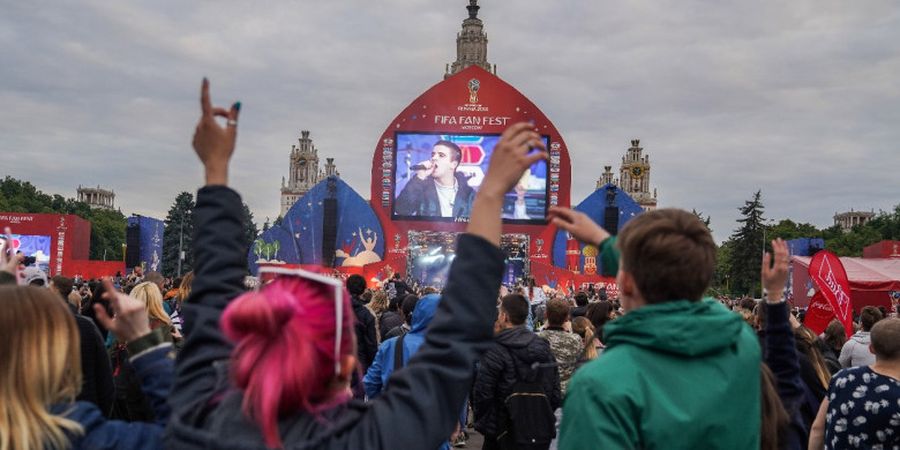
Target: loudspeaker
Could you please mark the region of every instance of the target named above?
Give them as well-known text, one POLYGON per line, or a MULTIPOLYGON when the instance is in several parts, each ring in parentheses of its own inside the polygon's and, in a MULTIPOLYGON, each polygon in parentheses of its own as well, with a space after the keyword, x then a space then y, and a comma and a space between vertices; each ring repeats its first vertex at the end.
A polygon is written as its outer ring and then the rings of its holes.
POLYGON ((619 208, 614 206, 606 206, 604 213, 604 229, 612 235, 617 235, 618 230, 619 214, 619 208))
POLYGON ((334 263, 336 247, 337 223, 337 200, 333 198, 327 198, 323 200, 323 232, 322 243, 323 265, 326 267, 333 267, 334 263))
POLYGON ((136 223, 128 226, 126 229, 126 251, 125 258, 126 268, 132 268, 141 264, 140 257, 141 253, 140 242, 140 225, 136 223))

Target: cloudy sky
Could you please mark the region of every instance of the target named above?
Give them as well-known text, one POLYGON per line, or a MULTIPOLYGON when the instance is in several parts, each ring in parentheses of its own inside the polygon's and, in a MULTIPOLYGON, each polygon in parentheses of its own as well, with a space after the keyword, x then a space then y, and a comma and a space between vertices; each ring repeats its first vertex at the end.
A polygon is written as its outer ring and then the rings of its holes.
MULTIPOLYGON (((888 209, 900 202, 900 11, 897 1, 794 0, 782 1, 635 0, 630 2, 483 0, 480 14, 489 38, 489 58, 503 78, 537 103, 564 136, 573 160, 573 204, 588 196, 605 163, 617 166, 632 138, 639 138, 652 162, 651 184, 659 189, 659 205, 693 208, 710 215, 717 240, 725 239, 736 226, 737 207, 761 188, 767 216, 830 225, 835 211, 888 209)), ((195 190, 201 183, 201 169, 189 145, 198 114, 197 93, 202 76, 211 78, 214 103, 243 102, 239 142, 232 179, 259 221, 278 215, 280 179, 287 174, 288 154, 301 129, 310 129, 321 156, 334 156, 344 179, 367 198, 370 164, 376 141, 390 120, 420 93, 441 80, 445 64, 455 59, 455 36, 466 13, 466 0, 216 1, 165 0, 114 2, 102 0, 17 2, 0 0, 0 174, 29 180, 46 192, 74 196, 78 184, 113 188, 122 211, 163 218, 178 192, 195 190)))

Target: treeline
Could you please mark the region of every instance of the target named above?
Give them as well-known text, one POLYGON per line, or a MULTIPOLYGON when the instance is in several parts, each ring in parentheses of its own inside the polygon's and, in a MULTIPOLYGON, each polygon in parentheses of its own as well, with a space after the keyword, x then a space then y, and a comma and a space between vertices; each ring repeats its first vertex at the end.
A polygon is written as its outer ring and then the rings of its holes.
POLYGON ((837 225, 821 229, 809 223, 797 223, 789 219, 771 221, 764 219, 764 208, 761 198, 761 192, 757 191, 739 210, 742 216, 738 220, 739 226, 730 237, 719 248, 713 290, 717 293, 736 295, 748 294, 758 298, 761 294, 759 271, 759 263, 763 249, 771 251, 769 243, 772 239, 821 238, 825 243, 825 248, 840 256, 860 257, 865 247, 883 240, 900 240, 900 204, 896 205, 892 211, 881 211, 870 221, 845 232, 837 225))
POLYGON ((66 198, 58 194, 47 194, 41 191, 29 182, 16 179, 11 176, 7 176, 0 181, 0 211, 9 212, 61 214, 73 214, 87 220, 91 223, 90 259, 97 260, 122 260, 122 244, 125 243, 126 218, 119 210, 92 209, 86 203, 77 201, 73 198, 66 198))

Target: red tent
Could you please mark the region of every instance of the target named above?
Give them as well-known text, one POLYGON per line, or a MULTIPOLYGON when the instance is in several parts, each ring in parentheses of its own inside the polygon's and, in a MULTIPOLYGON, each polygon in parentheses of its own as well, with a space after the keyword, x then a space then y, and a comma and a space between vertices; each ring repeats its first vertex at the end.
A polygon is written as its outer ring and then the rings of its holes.
MULTIPOLYGON (((891 308, 890 291, 900 291, 900 258, 867 258, 841 257, 840 259, 846 271, 850 284, 852 301, 854 310, 858 311, 864 306, 870 305, 891 308)), ((810 287, 808 272, 811 257, 793 256, 791 260, 792 264, 792 289, 795 305, 804 306, 808 305, 809 299, 806 294, 810 287)))

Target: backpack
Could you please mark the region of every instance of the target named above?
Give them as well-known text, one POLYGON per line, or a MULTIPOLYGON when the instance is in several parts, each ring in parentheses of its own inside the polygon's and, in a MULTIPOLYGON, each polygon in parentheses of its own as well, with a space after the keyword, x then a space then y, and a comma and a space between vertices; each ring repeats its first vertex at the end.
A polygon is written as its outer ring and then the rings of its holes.
POLYGON ((504 401, 506 416, 498 440, 501 449, 547 449, 555 435, 556 416, 544 391, 539 375, 539 369, 532 367, 524 377, 519 372, 516 363, 518 358, 506 348, 512 359, 517 381, 513 384, 511 393, 504 401))
POLYGON ((155 419, 155 413, 142 390, 139 377, 129 360, 129 356, 125 344, 118 343, 109 351, 110 355, 115 393, 110 419, 132 422, 145 422, 152 423, 155 419))

